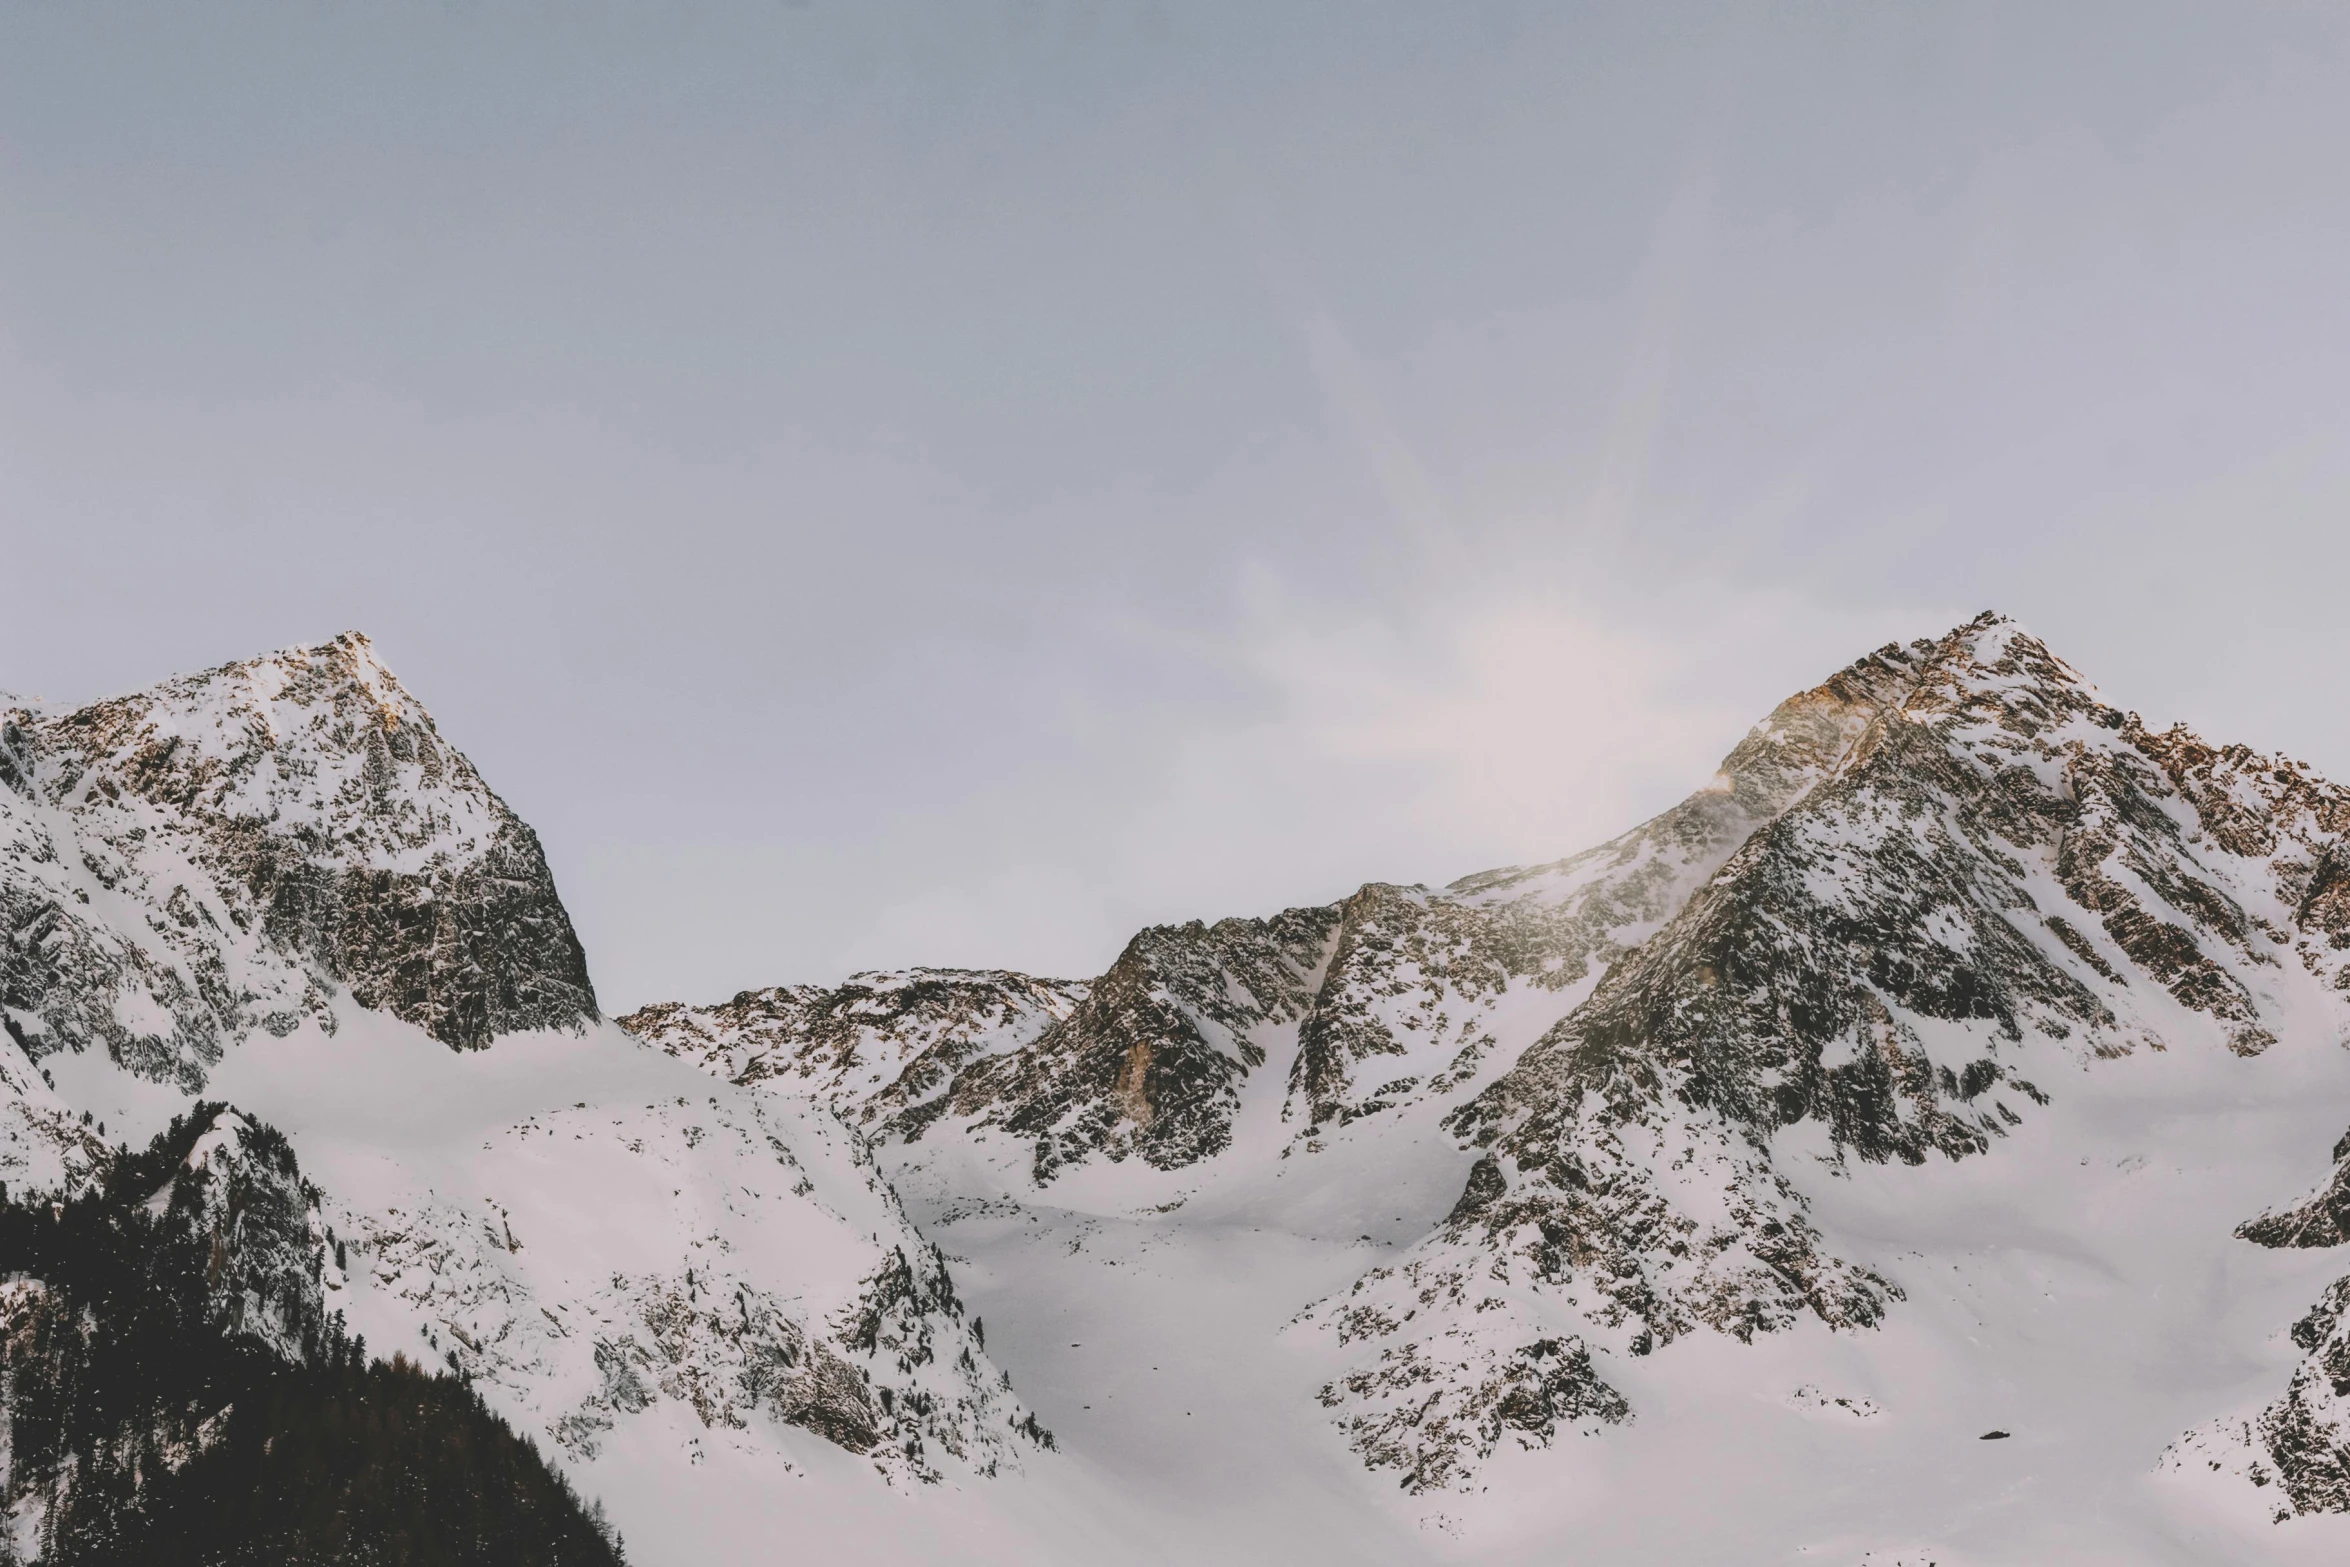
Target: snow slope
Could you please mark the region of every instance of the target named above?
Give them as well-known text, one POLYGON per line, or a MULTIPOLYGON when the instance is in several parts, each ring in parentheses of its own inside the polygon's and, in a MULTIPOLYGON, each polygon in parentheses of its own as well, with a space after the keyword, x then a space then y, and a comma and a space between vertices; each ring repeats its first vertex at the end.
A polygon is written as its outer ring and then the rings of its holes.
POLYGON ((318 1218, 335 1251, 318 1288, 374 1350, 462 1368, 492 1405, 595 1490, 611 1477, 615 1521, 647 1561, 758 1559, 766 1536, 709 1497, 705 1474, 727 1472, 727 1491, 819 1492, 836 1511, 916 1489, 981 1487, 1051 1457, 1050 1440, 990 1361, 937 1252, 912 1227, 861 1139, 822 1107, 715 1081, 597 1017, 584 961, 533 839, 356 636, 268 656, 61 716, 16 709, 0 737, 0 994, 14 1044, 0 1067, 0 1157, 10 1180, 51 1188, 82 1180, 113 1141, 139 1146, 200 1095, 285 1134, 320 1191, 318 1218))
POLYGON ((1330 907, 1144 932, 1063 1022, 966 1067, 921 1116, 877 1120, 878 1152, 920 1226, 952 1255, 1007 1367, 1074 1451, 1105 1467, 1168 1552, 1286 1559, 1592 1561, 2337 1561, 2350 1546, 2341 1273, 2325 1224, 2289 1225, 2297 1245, 2240 1225, 2329 1189, 2330 1151, 2350 1121, 2350 878, 2339 868, 2350 797, 2293 762, 2144 728, 2014 624, 1989 615, 1938 640, 1881 650, 1774 712, 1689 802, 1587 855, 1429 889, 1373 885, 1330 907))
POLYGON ((477 1047, 518 1028, 576 1028, 598 1016, 584 958, 532 832, 496 797, 356 633, 314 648, 289 649, 55 716, 22 708, 0 712, 0 917, 11 937, 0 949, 0 1019, 30 1057, 100 1048, 132 1072, 194 1089, 223 1052, 256 1030, 282 1035, 306 1017, 332 1027, 328 997, 345 988, 362 1006, 392 1012, 455 1047, 477 1047))
POLYGON ((1583 855, 1430 888, 1371 884, 1330 905, 1145 930, 1092 982, 928 968, 603 1019, 536 845, 356 637, 270 656, 65 716, 17 708, 0 734, 0 1001, 17 1048, 0 1061, 0 1177, 65 1186, 202 1095, 237 1107, 205 1168, 258 1124, 282 1130, 318 1187, 319 1291, 376 1350, 453 1361, 608 1507, 637 1561, 1898 1563, 2328 1561, 2350 1552, 2350 864, 2350 794, 2288 760, 2145 728, 2012 623, 1986 616, 1939 639, 1883 649, 1782 705, 1682 805, 1583 855))

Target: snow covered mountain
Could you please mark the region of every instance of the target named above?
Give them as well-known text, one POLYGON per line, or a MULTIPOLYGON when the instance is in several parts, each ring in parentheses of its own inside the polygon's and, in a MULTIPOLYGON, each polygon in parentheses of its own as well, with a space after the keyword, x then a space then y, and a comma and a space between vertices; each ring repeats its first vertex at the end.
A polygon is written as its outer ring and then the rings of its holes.
MULTIPOLYGON (((1231 1476, 1149 1425, 1193 1416, 1158 1399, 1106 1420, 1130 1380, 1081 1352, 1106 1334, 1123 1357, 1187 1361, 1193 1394, 1299 1448, 1341 1443, 1389 1489, 1400 1532, 1357 1535, 1352 1554, 1534 1560, 1565 1529, 1601 1560, 2201 1560, 2350 1549, 2350 1362, 2339 1193, 2350 1175, 2322 1167, 2350 1112, 2350 794, 2294 762, 2143 726, 2013 623, 1988 615, 1939 639, 1886 648, 1780 705, 1681 806, 1583 855, 1430 888, 1371 885, 1331 906, 1147 931, 1050 1024, 976 1048, 943 1091, 883 1103, 878 1080, 787 1065, 874 1050, 792 1027, 761 1036, 761 1082, 822 1097, 864 1125, 921 1226, 971 1266, 1013 1373, 1076 1448, 1131 1449, 1122 1482, 1231 1476), (1068 1351, 1002 1329, 1043 1320, 1095 1323, 1068 1351), (1649 1502, 1695 1489, 1725 1499, 1705 1517, 1649 1502), (1248 1362, 1248 1387, 1201 1388, 1225 1356, 1248 1362), (1193 1333, 1201 1301, 1228 1296, 1218 1337, 1193 1333), (1332 1425, 1308 1435, 1289 1406, 1309 1401, 1332 1425)), ((665 1007, 632 1019, 655 1041, 737 1079, 725 1018, 665 1007)), ((1341 1484, 1319 1458, 1283 1460, 1319 1488, 1341 1484)), ((990 975, 1004 1008, 1032 980, 990 975)))
MULTIPOLYGON (((286 1136, 316 1188, 323 1311, 337 1312, 375 1351, 462 1370, 497 1410, 619 1501, 620 1527, 662 1560, 692 1555, 694 1470, 716 1455, 766 1487, 851 1459, 882 1485, 969 1484, 1018 1470, 1052 1441, 990 1362, 938 1252, 913 1229, 859 1137, 818 1105, 715 1082, 600 1018, 582 953, 532 832, 493 794, 358 636, 342 636, 57 715, 17 706, 0 729, 0 1000, 12 1046, 0 1069, 0 1174, 15 1191, 82 1190, 202 1096, 234 1106, 226 1123, 286 1136)), ((253 1232, 262 1210, 238 1201, 232 1227, 253 1232)), ((262 1322, 278 1297, 244 1289, 262 1322)))
POLYGON ((1452 1484, 1508 1434, 1546 1442, 1564 1419, 1624 1419, 1626 1404, 1592 1369, 1586 1339, 1633 1358, 1702 1327, 1746 1339, 1808 1318, 1840 1330, 1874 1327, 1902 1297, 1886 1271, 1837 1254, 1783 1166, 1994 1157, 1995 1146, 2098 1062, 2180 1046, 2258 1057, 2297 1025, 2339 1042, 2349 929, 2331 892, 2333 848, 2350 820, 2350 795, 2279 759, 2213 749, 2180 730, 2150 735, 2014 627, 1986 620, 1933 644, 1881 651, 1803 700, 1839 720, 1850 740, 1794 803, 1752 834, 1670 920, 1446 1124, 1485 1152, 1443 1229, 1326 1316, 1333 1332, 1379 1349, 1332 1392, 1368 1461, 1401 1467, 1415 1486, 1452 1484))
POLYGON ((621 1020, 633 1033, 732 1082, 772 1086, 822 1100, 863 1127, 907 1114, 928 1114, 960 1070, 977 1060, 1019 1050, 1086 1001, 1089 986, 999 971, 919 970, 855 975, 838 987, 784 986, 743 993, 716 1007, 655 1003, 621 1020))
POLYGON ((316 647, 248 661, 50 718, 19 709, 0 723, 0 854, 8 868, 0 908, 16 936, 0 959, 9 1030, 32 1056, 96 1046, 139 1075, 194 1087, 227 1049, 259 1029, 282 1037, 306 1016, 328 1021, 330 986, 462 1049, 528 1028, 576 1029, 598 1016, 584 958, 533 834, 487 787, 357 634, 316 647))
MULTIPOLYGON (((332 1313, 375 1352, 453 1366, 608 1510, 639 1562, 764 1561, 777 1546, 871 1561, 1894 1562, 2341 1560, 2350 1529, 2350 794, 2294 762, 2143 725, 2011 622, 1987 615, 1939 639, 1883 648, 1780 706, 1679 806, 1584 854, 1428 888, 1372 883, 1331 904, 1145 930, 1093 981, 918 968, 604 1018, 537 843, 356 636, 265 657, 67 714, 12 707, 0 732, 0 1178, 19 1195, 120 1185, 137 1149, 200 1096, 218 1102, 157 1199, 220 1248, 215 1319, 293 1362, 332 1313), (280 1132, 307 1185, 268 1181, 280 1132)), ((38 1281, 19 1281, 8 1321, 45 1321, 38 1281)))

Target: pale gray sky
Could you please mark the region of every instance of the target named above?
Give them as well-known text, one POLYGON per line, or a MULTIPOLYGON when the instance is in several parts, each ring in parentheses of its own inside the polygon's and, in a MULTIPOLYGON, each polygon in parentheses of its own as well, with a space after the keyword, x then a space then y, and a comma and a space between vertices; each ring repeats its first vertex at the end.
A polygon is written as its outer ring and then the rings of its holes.
POLYGON ((358 626, 544 838, 610 1005, 919 961, 1096 972, 1138 924, 1330 898, 1367 879, 1436 879, 1582 847, 1684 793, 1770 703, 1888 637, 1934 633, 1988 605, 2018 613, 2128 706, 2350 771, 2344 521, 2350 518, 2350 11, 2312 5, 1704 6, 848 3, 0 4, 0 685, 68 702, 358 626))

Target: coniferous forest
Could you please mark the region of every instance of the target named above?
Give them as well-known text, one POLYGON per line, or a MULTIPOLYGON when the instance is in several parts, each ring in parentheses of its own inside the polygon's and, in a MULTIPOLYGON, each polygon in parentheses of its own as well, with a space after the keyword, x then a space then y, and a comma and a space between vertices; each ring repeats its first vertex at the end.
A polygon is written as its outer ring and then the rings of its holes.
POLYGON ((0 1387, 5 1399, 5 1528, 0 1528, 0 1560, 166 1567, 259 1564, 542 1564, 546 1567, 619 1567, 621 1547, 528 1441, 509 1428, 462 1378, 394 1358, 379 1362, 322 1307, 318 1282, 330 1242, 312 1222, 316 1192, 301 1181, 290 1146, 272 1130, 205 1103, 140 1152, 122 1151, 83 1191, 67 1200, 0 1198, 0 1387))

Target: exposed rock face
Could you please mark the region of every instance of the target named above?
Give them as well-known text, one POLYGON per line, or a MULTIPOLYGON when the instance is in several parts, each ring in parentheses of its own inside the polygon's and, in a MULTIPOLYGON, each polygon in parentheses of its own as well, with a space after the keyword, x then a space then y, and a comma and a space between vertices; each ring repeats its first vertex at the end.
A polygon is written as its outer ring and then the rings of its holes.
POLYGON ((730 1081, 811 1095, 859 1126, 919 1109, 938 1099, 956 1073, 980 1059, 1019 1049, 1071 1014, 1087 995, 1087 985, 1002 971, 914 969, 854 975, 837 987, 781 986, 741 993, 716 1007, 666 1003, 651 1005, 618 1020, 637 1036, 730 1081))
POLYGON ((2346 1133, 2333 1149, 2335 1168, 2326 1187, 2286 1212, 2265 1214, 2238 1227, 2239 1237, 2269 1247, 2334 1247, 2350 1241, 2350 1133, 2346 1133))
MULTIPOLYGON (((787 1475, 795 1428, 863 1455, 894 1480, 994 1475, 1051 1440, 986 1357, 938 1252, 913 1231, 862 1139, 827 1112, 711 1081, 600 1020, 582 954, 532 832, 493 794, 358 636, 253 660, 59 716, 13 706, 0 733, 0 995, 11 1043, 0 1051, 0 1174, 15 1192, 73 1193, 144 1171, 137 1195, 202 1251, 210 1311, 222 1333, 300 1362, 339 1313, 382 1354, 463 1369, 496 1411, 572 1458, 590 1458, 624 1419, 675 1419, 787 1475), (239 1105, 197 1104, 166 1138, 169 1168, 109 1151, 105 1126, 58 1094, 68 1068, 115 1107, 230 1085, 239 1105), (293 1126, 317 1188, 295 1176, 292 1149, 262 1122, 293 1126)), ((934 1093, 975 1055, 1024 1043, 1074 1008, 1083 990, 1008 976, 901 976, 800 1008, 782 992, 743 1004, 775 1032, 727 1075, 803 1069, 870 1116, 934 1093)), ((697 1021, 669 1017, 663 1042, 686 1054, 697 1021)))
POLYGON ((1241 1078, 1266 1061, 1262 1029, 1296 1021, 1310 1005, 1336 920, 1332 909, 1294 909, 1272 918, 1153 928, 1139 934, 1069 1016, 1022 1051, 988 1058, 960 1074, 944 1098, 894 1122, 888 1132, 911 1140, 942 1115, 1034 1140, 1033 1177, 1041 1185, 1069 1164, 1098 1155, 1115 1161, 1135 1157, 1164 1170, 1212 1157, 1229 1145, 1241 1078))
POLYGON ((100 1047, 128 1069, 196 1091, 224 1050, 256 1028, 283 1035, 305 1016, 329 1021, 328 996, 343 985, 360 1005, 392 1013, 456 1048, 479 1048, 504 1032, 581 1027, 598 1015, 583 956, 533 835, 486 786, 356 633, 316 647, 287 650, 53 717, 18 707, 0 716, 0 995, 8 1029, 30 1056, 100 1047))
POLYGON ((2276 1465, 2282 1486, 2296 1512, 2350 1512, 2350 1276, 2334 1282, 2308 1314, 2292 1327, 2293 1342, 2310 1355, 2294 1372, 2283 1398, 2264 1412, 2257 1425, 2260 1443, 2276 1465))
MULTIPOLYGON (((2295 1512, 2350 1512, 2350 1275, 2331 1284, 2310 1312, 2292 1326, 2291 1339, 2308 1357, 2294 1370, 2283 1396, 2248 1421, 2222 1422, 2190 1435, 2173 1461, 2190 1454, 2263 1480, 2272 1472, 2284 1497, 2280 1517, 2295 1512)), ((2268 1247, 2329 1248, 2350 1242, 2350 1132, 2334 1148, 2335 1167, 2327 1186, 2286 1212, 2266 1214, 2237 1228, 2239 1237, 2268 1247)))
MULTIPOLYGON (((1699 1326, 1746 1337, 1809 1317, 1843 1329, 1873 1325, 1900 1296, 1891 1282, 1829 1253, 1773 1155, 1783 1133, 1807 1124, 1826 1158, 1917 1162, 1981 1154, 2046 1096, 2019 1067, 2058 1041, 2067 1060, 2155 1048, 2197 1013, 2243 1055, 2272 1044, 2273 974, 2289 958, 2331 979, 2343 962, 2331 868, 2350 797, 2285 761, 2144 730, 2013 625, 1988 616, 1937 642, 1887 648, 1787 705, 1724 766, 1733 792, 1755 801, 1750 831, 1657 930, 1617 957, 1595 990, 1447 1123, 1486 1154, 1449 1221, 1407 1258, 1313 1315, 1344 1342, 1377 1346, 1376 1355, 1326 1393, 1368 1463, 1398 1468, 1414 1489, 1463 1483, 1507 1426, 1524 1442, 1547 1442, 1557 1420, 1499 1415, 1571 1327, 1616 1353, 1639 1355, 1699 1326), (1768 787, 1740 787, 1761 736, 1799 727, 1811 738, 1768 787)), ((1610 1416, 1580 1373, 1565 1404, 1575 1418, 1610 1416)))

